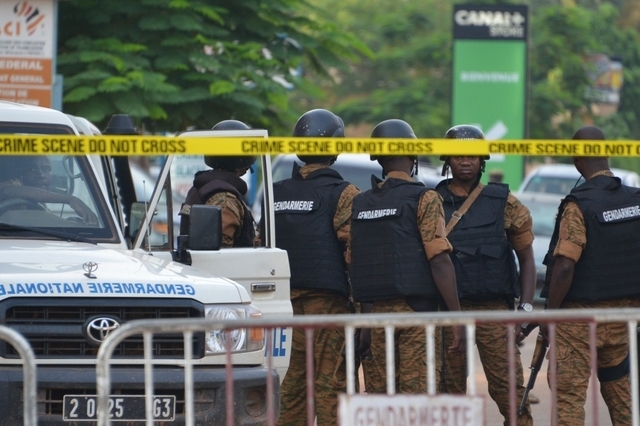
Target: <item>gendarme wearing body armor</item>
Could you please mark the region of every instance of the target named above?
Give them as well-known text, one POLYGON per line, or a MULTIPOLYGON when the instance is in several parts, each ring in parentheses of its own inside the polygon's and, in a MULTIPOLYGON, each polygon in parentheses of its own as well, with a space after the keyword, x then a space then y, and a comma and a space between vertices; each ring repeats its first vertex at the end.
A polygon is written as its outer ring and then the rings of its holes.
POLYGON ((217 193, 222 192, 229 192, 235 195, 239 201, 243 203, 244 210, 243 223, 238 237, 234 239, 234 247, 252 247, 255 235, 255 231, 253 225, 253 218, 249 209, 243 201, 243 196, 247 191, 247 184, 239 177, 230 172, 223 170, 209 170, 197 173, 194 179, 192 188, 188 192, 185 202, 181 211, 181 216, 180 231, 183 236, 189 233, 189 216, 188 211, 190 206, 206 204, 207 200, 217 193))
POLYGON ((411 296, 438 298, 440 294, 433 279, 417 223, 417 213, 419 200, 426 190, 422 183, 406 181, 398 179, 387 179, 382 186, 378 187, 379 180, 372 176, 372 190, 358 195, 354 198, 351 227, 352 239, 351 251, 352 269, 351 277, 354 301, 367 302, 384 299, 411 296))
MULTIPOLYGON (((489 183, 482 191, 469 210, 463 216, 447 237, 454 249, 450 256, 455 269, 459 298, 473 301, 482 301, 496 298, 501 296, 514 297, 519 295, 515 259, 505 232, 504 212, 509 192, 508 185, 489 183)), ((439 183, 436 189, 442 197, 446 223, 450 220, 454 211, 458 210, 466 198, 458 197, 449 192, 449 179, 439 183)))
MULTIPOLYGON (((562 203, 558 216, 561 217, 566 201, 573 201, 578 205, 583 214, 588 237, 586 245, 579 260, 576 264, 572 283, 564 301, 601 301, 640 296, 640 286, 636 278, 640 275, 640 263, 636 261, 640 245, 640 189, 622 185, 619 178, 604 176, 597 176, 574 188, 562 203)), ((550 251, 554 248, 558 239, 557 225, 552 240, 550 251)))
POLYGON ((291 288, 324 290, 338 293, 344 297, 348 297, 349 289, 342 244, 337 238, 333 225, 333 220, 339 198, 349 183, 344 181, 339 173, 327 167, 312 172, 304 179, 300 173, 300 166, 294 162, 292 177, 274 184, 274 201, 275 223, 278 230, 276 246, 287 251, 290 260, 291 272, 291 288))

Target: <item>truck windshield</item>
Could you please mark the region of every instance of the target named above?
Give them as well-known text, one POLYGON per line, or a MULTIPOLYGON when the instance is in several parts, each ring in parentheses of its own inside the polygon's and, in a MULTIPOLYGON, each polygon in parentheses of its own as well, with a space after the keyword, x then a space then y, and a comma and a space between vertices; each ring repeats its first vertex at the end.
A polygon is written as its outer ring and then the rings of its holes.
MULTIPOLYGON (((117 242, 119 237, 102 194, 86 157, 80 156, 44 155, 24 156, 0 156, 0 224, 11 225, 22 228, 19 237, 47 238, 41 230, 48 230, 73 237, 76 241, 89 240, 93 242, 117 242), (29 233, 29 228, 35 232, 29 233)), ((0 238, 16 238, 16 233, 4 232, 0 238)))

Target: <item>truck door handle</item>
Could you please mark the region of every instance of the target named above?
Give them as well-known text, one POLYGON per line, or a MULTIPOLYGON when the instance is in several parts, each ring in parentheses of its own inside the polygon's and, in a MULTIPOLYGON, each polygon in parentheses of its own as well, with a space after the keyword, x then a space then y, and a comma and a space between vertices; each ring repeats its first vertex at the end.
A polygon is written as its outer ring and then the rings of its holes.
POLYGON ((251 291, 254 292, 272 292, 276 290, 276 286, 275 283, 263 282, 261 283, 252 283, 251 286, 251 291))

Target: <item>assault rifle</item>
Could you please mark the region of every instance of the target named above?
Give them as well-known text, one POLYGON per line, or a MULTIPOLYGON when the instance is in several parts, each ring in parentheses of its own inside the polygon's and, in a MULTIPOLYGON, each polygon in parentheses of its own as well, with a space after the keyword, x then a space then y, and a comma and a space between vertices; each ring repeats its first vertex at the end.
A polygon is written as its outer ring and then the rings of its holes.
MULTIPOLYGON (((541 368, 549 345, 549 343, 540 330, 537 336, 536 344, 533 355, 530 368, 531 370, 530 376, 524 392, 522 400, 519 407, 518 414, 521 415, 525 413, 525 408, 527 399, 530 392, 534 387, 537 375, 541 368)), ((537 324, 530 324, 525 327, 523 327, 522 332, 527 336, 539 325, 537 324)))

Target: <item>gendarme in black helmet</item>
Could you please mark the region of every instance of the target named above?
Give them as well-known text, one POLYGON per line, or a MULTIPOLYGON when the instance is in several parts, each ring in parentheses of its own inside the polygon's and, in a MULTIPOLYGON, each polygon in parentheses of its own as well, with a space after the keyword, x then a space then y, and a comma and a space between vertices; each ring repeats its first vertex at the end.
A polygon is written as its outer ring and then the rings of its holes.
MULTIPOLYGON (((446 139, 469 140, 485 140, 484 134, 481 129, 475 126, 471 125, 456 125, 458 126, 451 127, 446 133, 444 137, 446 139)), ((448 156, 444 155, 440 155, 440 160, 445 161, 447 160, 448 156)), ((490 158, 489 154, 481 157, 483 159, 488 159, 490 158)))
POLYGON ((110 119, 108 124, 106 128, 102 133, 106 135, 135 135, 140 134, 134 124, 132 117, 126 114, 114 114, 110 119))
MULTIPOLYGON (((214 169, 232 171, 249 168, 256 160, 257 156, 205 156, 204 158, 205 164, 214 169)), ((250 130, 249 126, 242 122, 237 120, 223 120, 212 127, 212 130, 222 131, 231 130, 250 130)))
MULTIPOLYGON (((293 137, 344 137, 344 123, 342 119, 330 111, 323 109, 314 109, 307 112, 300 117, 296 123, 293 132, 293 137)), ((332 164, 338 155, 303 155, 297 154, 298 159, 306 163, 313 163, 330 161, 332 164)))
MULTIPOLYGON (((381 122, 374 127, 371 134, 371 138, 407 138, 416 139, 416 136, 411 126, 405 121, 398 119, 390 119, 381 122)), ((382 156, 370 155, 370 159, 373 161, 377 160, 379 162, 388 156, 382 156)), ((418 156, 407 155, 412 158, 416 158, 418 156)))

